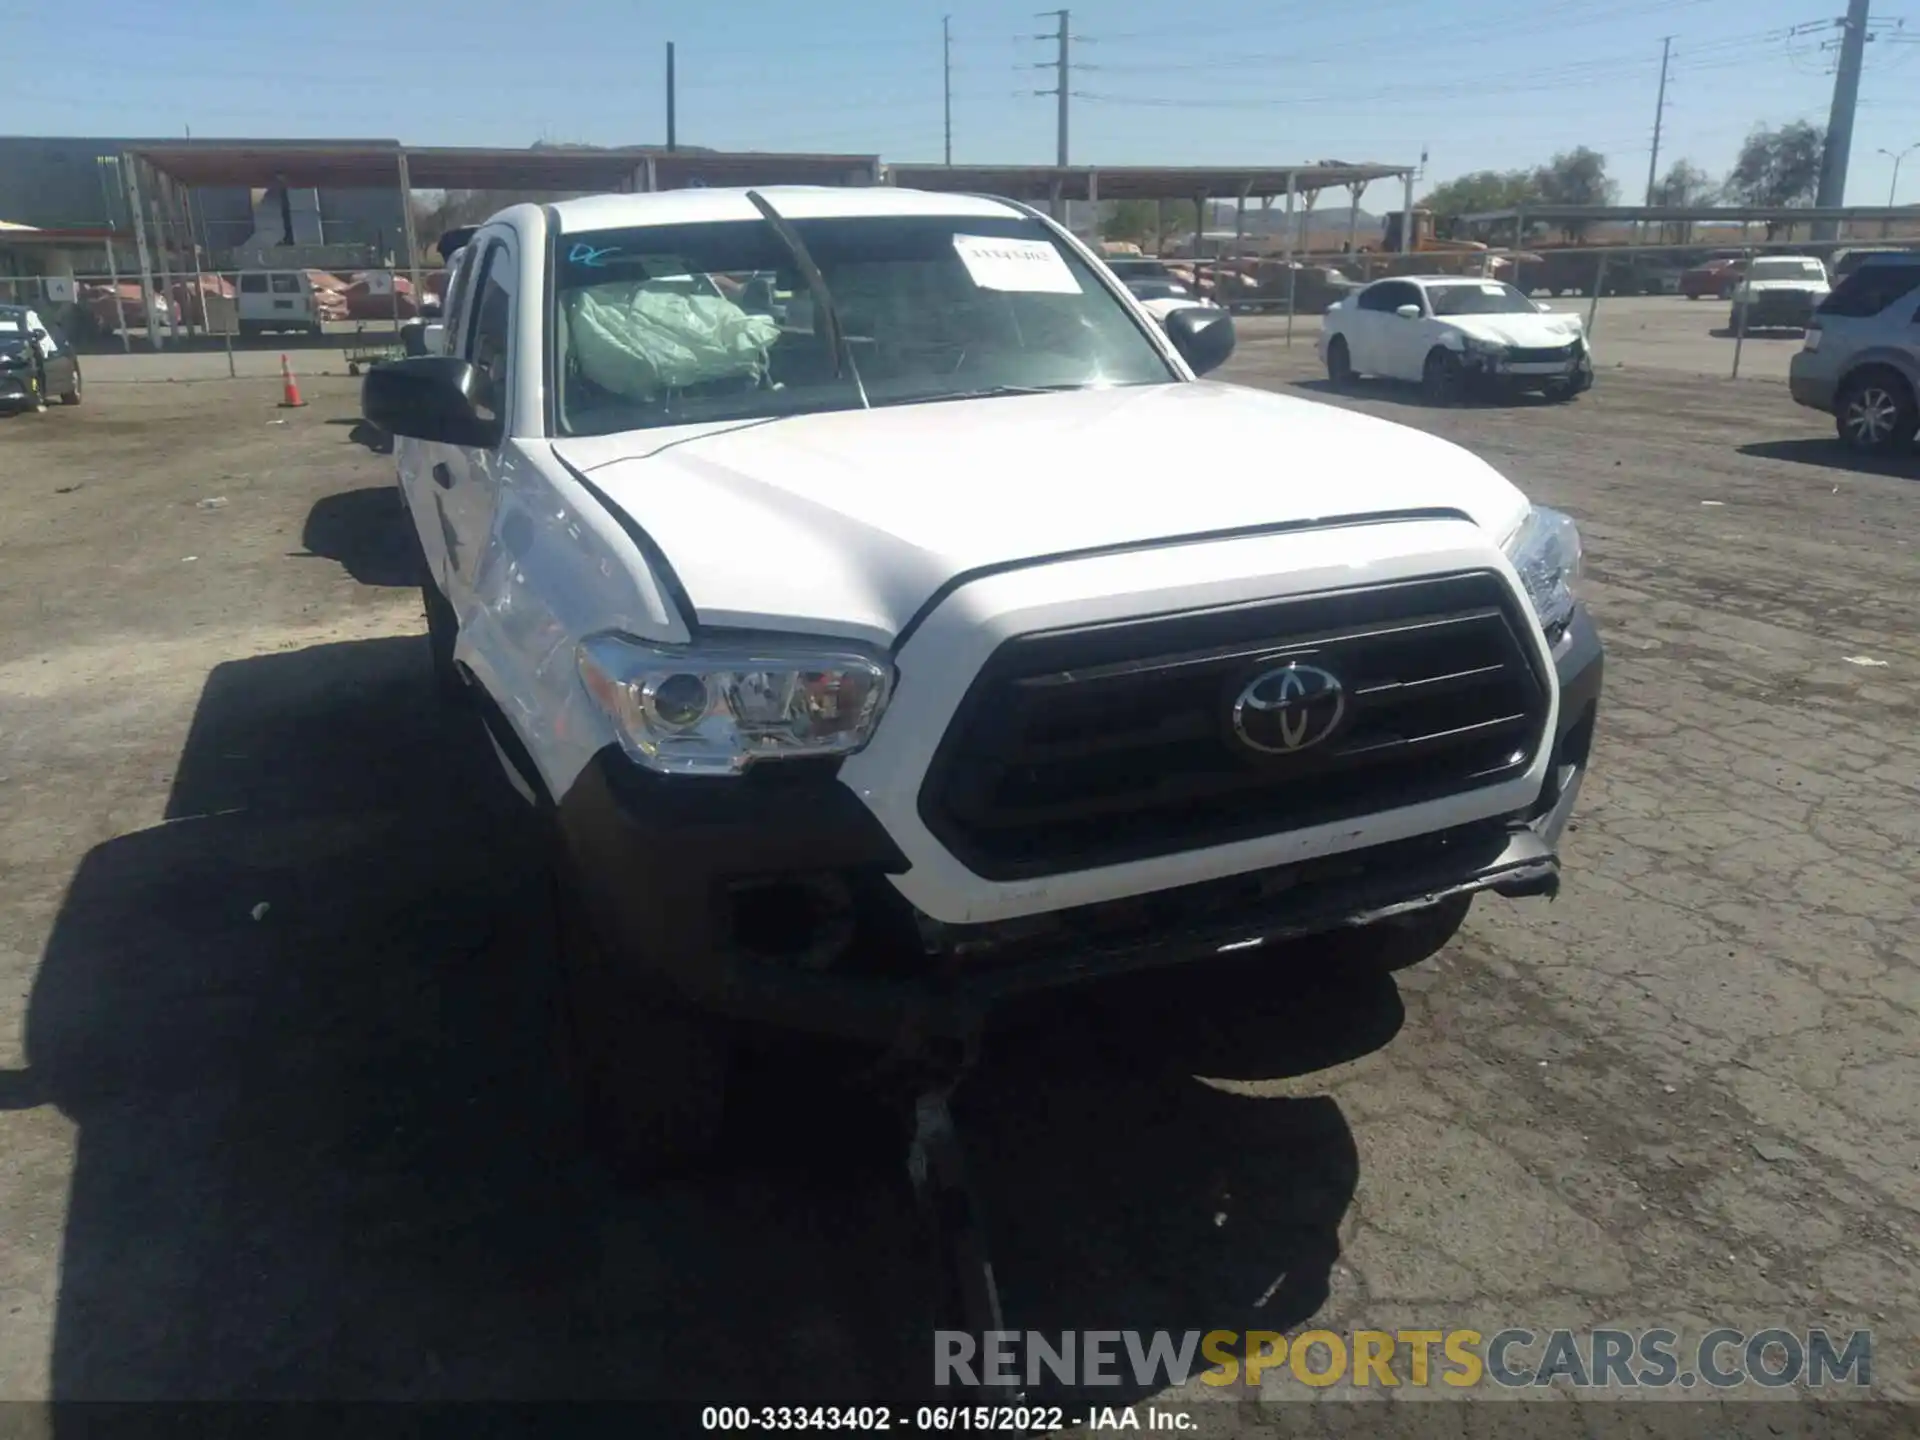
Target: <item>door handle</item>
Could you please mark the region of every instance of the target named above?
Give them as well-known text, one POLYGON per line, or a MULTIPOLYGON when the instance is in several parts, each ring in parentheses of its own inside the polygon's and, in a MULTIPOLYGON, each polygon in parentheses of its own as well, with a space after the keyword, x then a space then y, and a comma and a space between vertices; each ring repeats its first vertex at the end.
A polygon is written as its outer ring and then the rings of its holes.
POLYGON ((432 467, 431 474, 436 484, 445 489, 450 489, 455 481, 448 465, 443 462, 437 462, 432 467))

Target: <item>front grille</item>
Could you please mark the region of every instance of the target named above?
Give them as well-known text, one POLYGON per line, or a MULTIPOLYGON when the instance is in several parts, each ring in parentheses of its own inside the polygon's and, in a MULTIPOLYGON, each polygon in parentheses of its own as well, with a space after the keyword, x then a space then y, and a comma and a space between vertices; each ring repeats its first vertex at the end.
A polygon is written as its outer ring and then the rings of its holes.
POLYGON ((1485 786, 1523 772, 1541 742, 1549 694, 1521 637, 1526 624, 1504 582, 1490 571, 1470 573, 1012 638, 993 653, 961 703, 923 782, 918 808, 930 831, 972 870, 988 879, 1027 878, 1195 849, 1359 816, 1485 786), (1346 698, 1339 718, 1325 738, 1286 754, 1266 754, 1247 745, 1232 725, 1235 701, 1254 678, 1292 663, 1337 676, 1346 698))
POLYGON ((1568 361, 1573 358, 1578 347, 1574 344, 1555 347, 1514 347, 1508 351, 1509 361, 1517 363, 1539 363, 1568 361))

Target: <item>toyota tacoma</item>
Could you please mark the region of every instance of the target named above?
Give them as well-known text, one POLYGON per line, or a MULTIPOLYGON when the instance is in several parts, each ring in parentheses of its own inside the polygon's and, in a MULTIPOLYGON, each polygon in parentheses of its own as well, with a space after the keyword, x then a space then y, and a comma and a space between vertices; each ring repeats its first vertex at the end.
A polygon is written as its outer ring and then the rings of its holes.
POLYGON ((1022 992, 1337 931, 1377 943, 1336 947, 1343 964, 1392 953, 1410 928, 1450 933, 1476 894, 1549 895, 1593 735, 1603 658, 1578 594, 1577 530, 1465 450, 1418 431, 1319 403, 1201 380, 1233 351, 1233 320, 1219 309, 1175 309, 1156 320, 1085 245, 1037 211, 1011 201, 895 189, 774 187, 604 196, 504 209, 460 246, 430 353, 378 366, 363 381, 364 415, 395 435, 400 489, 420 545, 430 648, 440 684, 479 712, 506 776, 551 836, 559 944, 578 1075, 599 1137, 638 1164, 684 1160, 712 1140, 739 1022, 762 1022, 908 1050, 969 1039, 993 1003, 1022 992))

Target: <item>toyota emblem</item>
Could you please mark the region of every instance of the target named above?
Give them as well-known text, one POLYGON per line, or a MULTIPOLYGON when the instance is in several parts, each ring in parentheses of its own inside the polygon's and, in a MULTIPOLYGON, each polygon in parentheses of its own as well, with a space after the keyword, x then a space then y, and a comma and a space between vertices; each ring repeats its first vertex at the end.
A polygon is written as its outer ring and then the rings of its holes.
POLYGON ((1336 731, 1345 713, 1346 698, 1343 685, 1335 675, 1314 666, 1294 663, 1256 675, 1240 692, 1230 712, 1234 733, 1250 748, 1267 754, 1292 754, 1322 743, 1336 731))

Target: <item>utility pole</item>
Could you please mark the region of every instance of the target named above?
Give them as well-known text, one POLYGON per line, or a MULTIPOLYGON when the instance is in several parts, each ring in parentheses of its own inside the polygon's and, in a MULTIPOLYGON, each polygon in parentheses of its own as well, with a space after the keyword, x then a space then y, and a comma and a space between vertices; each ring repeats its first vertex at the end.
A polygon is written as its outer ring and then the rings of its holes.
POLYGON ((670 152, 676 149, 676 89, 675 66, 675 43, 670 41, 666 43, 666 149, 670 152))
MULTIPOLYGON (((1054 89, 1033 92, 1039 96, 1053 95, 1057 97, 1057 143, 1056 166, 1063 173, 1069 164, 1070 30, 1070 12, 1065 9, 1038 13, 1057 17, 1058 27, 1055 33, 1037 35, 1035 39, 1057 41, 1057 56, 1050 66, 1056 70, 1056 85, 1054 89)), ((1069 201, 1061 197, 1066 177, 1060 172, 1052 183, 1052 207, 1054 218, 1061 223, 1066 223, 1069 201)), ((1047 61, 1031 66, 1036 69, 1049 68, 1047 61)))
POLYGON ((1056 12, 1059 25, 1057 36, 1057 166, 1063 169, 1069 165, 1069 48, 1070 38, 1068 9, 1061 9, 1056 12))
MULTIPOLYGON (((1868 28, 1870 0, 1849 0, 1846 18, 1836 23, 1843 27, 1829 119, 1824 144, 1815 206, 1834 209, 1844 204, 1851 144, 1868 28)), ((1816 239, 1834 239, 1838 230, 1834 221, 1822 221, 1815 226, 1816 239)))
POLYGON ((942 16, 943 53, 944 160, 945 164, 950 167, 952 163, 952 120, 950 16, 942 16))
POLYGON ((1661 140, 1665 92, 1667 85, 1671 38, 1663 37, 1663 48, 1649 167, 1645 205, 1651 207, 1654 203, 1658 160, 1661 140))
MULTIPOLYGON (((1901 166, 1905 157, 1920 147, 1920 142, 1915 142, 1897 153, 1884 148, 1878 149, 1877 153, 1892 159, 1893 165, 1888 194, 1887 207, 1891 210, 1896 203, 1898 180, 1901 166)), ((1882 238, 1890 236, 1891 216, 1883 218, 1881 232, 1882 238)))

